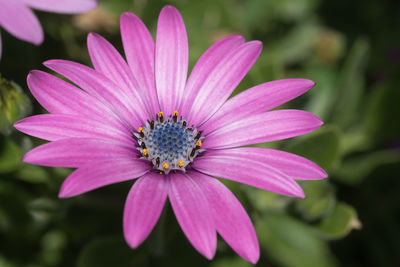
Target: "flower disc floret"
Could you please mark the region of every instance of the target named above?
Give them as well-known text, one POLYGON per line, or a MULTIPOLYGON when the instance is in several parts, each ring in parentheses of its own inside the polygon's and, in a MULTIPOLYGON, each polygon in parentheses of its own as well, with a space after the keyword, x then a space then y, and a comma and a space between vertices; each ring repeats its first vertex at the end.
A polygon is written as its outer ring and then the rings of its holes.
POLYGON ((196 158, 198 154, 204 151, 204 149, 200 149, 203 138, 196 128, 187 126, 187 121, 178 116, 178 111, 174 111, 174 113, 165 119, 163 111, 158 113, 155 120, 148 122, 143 126, 139 127, 137 133, 134 133, 138 140, 138 149, 141 154, 141 158, 145 159, 151 162, 155 170, 168 174, 172 170, 179 170, 185 172, 189 164, 196 158))

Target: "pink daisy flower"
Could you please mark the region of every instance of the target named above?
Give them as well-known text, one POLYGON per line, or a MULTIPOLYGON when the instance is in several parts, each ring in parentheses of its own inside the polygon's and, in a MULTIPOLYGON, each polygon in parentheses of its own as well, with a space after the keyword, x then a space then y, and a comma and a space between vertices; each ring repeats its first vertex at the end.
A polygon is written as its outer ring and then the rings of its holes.
MULTIPOLYGON (((37 45, 41 44, 43 40, 43 31, 39 21, 31 9, 31 8, 55 13, 61 13, 72 14, 85 12, 97 7, 97 0, 0 0, 0 27, 4 28, 5 30, 17 38, 30 43, 37 45)), ((0 59, 1 57, 2 48, 1 41, 1 35, 0 37, 0 59)))
POLYGON ((44 72, 32 71, 28 77, 28 85, 33 95, 50 114, 32 116, 14 124, 17 129, 30 135, 51 141, 28 152, 23 160, 29 163, 47 166, 78 168, 63 182, 59 197, 72 197, 106 185, 137 178, 128 195, 124 209, 123 228, 126 241, 133 248, 139 246, 153 229, 168 197, 181 228, 193 246, 210 260, 216 252, 216 232, 243 258, 253 263, 259 259, 259 246, 252 222, 237 198, 216 177, 227 179, 288 196, 304 197, 304 192, 295 180, 321 179, 327 176, 323 170, 311 161, 296 155, 272 149, 242 146, 288 138, 311 132, 322 125, 322 121, 314 115, 301 110, 281 110, 267 111, 304 93, 315 84, 308 79, 289 79, 274 81, 255 86, 229 99, 232 92, 249 70, 260 54, 262 45, 259 41, 245 42, 242 36, 229 36, 212 45, 200 58, 187 79, 188 63, 188 44, 186 30, 182 17, 173 6, 165 6, 160 13, 155 44, 143 22, 131 12, 121 15, 121 32, 127 63, 112 45, 99 35, 89 34, 88 47, 94 69, 70 61, 52 60, 43 63, 49 68, 70 80, 75 86, 44 72))

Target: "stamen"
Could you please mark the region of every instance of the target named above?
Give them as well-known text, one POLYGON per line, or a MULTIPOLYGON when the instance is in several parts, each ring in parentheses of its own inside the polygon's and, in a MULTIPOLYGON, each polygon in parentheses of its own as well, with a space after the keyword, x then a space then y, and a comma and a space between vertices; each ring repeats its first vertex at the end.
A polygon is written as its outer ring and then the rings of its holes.
POLYGON ((199 131, 196 136, 195 139, 197 139, 197 140, 201 137, 202 131, 199 131))
POLYGON ((200 140, 199 139, 196 143, 196 147, 199 148, 202 146, 202 141, 200 140))
POLYGON ((158 167, 160 164, 160 159, 158 156, 156 159, 156 166, 158 167))
POLYGON ((179 167, 183 167, 184 165, 184 161, 182 160, 181 159, 178 163, 179 167))
POLYGON ((143 128, 144 127, 139 127, 138 130, 139 135, 142 137, 144 137, 143 128))
POLYGON ((169 164, 168 163, 164 163, 163 166, 164 169, 167 170, 169 169, 169 164))
POLYGON ((162 123, 163 123, 164 114, 161 110, 158 114, 159 121, 162 123))
POLYGON ((177 110, 176 109, 173 113, 173 119, 176 124, 177 120, 179 114, 177 110))

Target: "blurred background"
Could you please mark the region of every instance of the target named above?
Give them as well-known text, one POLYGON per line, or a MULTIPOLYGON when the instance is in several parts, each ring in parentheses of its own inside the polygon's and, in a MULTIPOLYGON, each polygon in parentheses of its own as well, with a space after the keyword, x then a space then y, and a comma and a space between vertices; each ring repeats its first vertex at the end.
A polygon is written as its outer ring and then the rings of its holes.
POLYGON ((186 266, 241 267, 252 266, 239 257, 220 238, 215 259, 210 262, 198 254, 185 238, 169 206, 166 207, 160 220, 150 237, 137 250, 131 250, 124 241, 122 231, 122 218, 124 201, 132 182, 126 182, 110 186, 70 199, 58 199, 57 195, 61 182, 72 170, 60 168, 47 168, 21 163, 24 152, 44 142, 17 132, 11 125, 24 116, 45 112, 32 97, 26 85, 26 76, 31 69, 46 70, 41 63, 49 59, 67 59, 90 65, 86 44, 87 33, 92 31, 103 35, 122 52, 122 47, 119 30, 119 15, 125 11, 131 11, 141 17, 154 35, 159 11, 165 4, 173 4, 181 11, 187 28, 190 48, 190 67, 194 64, 201 54, 215 41, 230 34, 242 34, 249 40, 257 39, 264 43, 262 55, 234 93, 267 81, 292 77, 301 77, 315 80, 316 86, 306 94, 288 103, 283 107, 305 109, 323 118, 325 125, 313 133, 288 140, 259 145, 289 151, 309 158, 327 170, 329 178, 322 181, 307 181, 301 184, 307 195, 306 199, 288 198, 243 185, 224 181, 241 201, 255 224, 261 247, 261 257, 257 266, 400 266, 400 129, 399 125, 400 77, 400 2, 372 0, 336 1, 310 0, 205 0, 201 1, 121 0, 102 0, 97 10, 81 15, 71 16, 36 12, 43 26, 46 37, 40 48, 21 41, 2 31, 3 55, 0 65, 1 78, 0 83, 0 267, 76 266, 80 267, 127 266, 186 266))

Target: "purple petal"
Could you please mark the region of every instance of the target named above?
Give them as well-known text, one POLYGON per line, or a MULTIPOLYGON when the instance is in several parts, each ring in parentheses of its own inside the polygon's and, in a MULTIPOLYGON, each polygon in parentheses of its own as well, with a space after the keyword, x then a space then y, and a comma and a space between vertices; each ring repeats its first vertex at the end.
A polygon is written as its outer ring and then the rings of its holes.
POLYGON ((213 221, 209 203, 206 197, 198 185, 188 176, 184 174, 176 174, 170 175, 170 182, 169 197, 174 212, 183 231, 193 246, 203 255, 208 259, 212 259, 215 253, 216 245, 216 235, 214 221, 213 221))
POLYGON ((247 117, 251 115, 257 114, 276 107, 294 98, 295 98, 309 90, 315 84, 310 80, 304 79, 284 79, 265 83, 248 89, 225 102, 219 110, 207 121, 201 126, 203 134, 207 134, 217 129, 236 121, 247 117))
POLYGON ((39 165, 55 167, 68 167, 75 168, 99 161, 114 159, 125 159, 134 158, 137 154, 135 147, 128 147, 119 145, 114 142, 107 141, 99 139, 75 138, 70 138, 54 141, 37 147, 25 154, 23 161, 29 163, 39 165))
POLYGON ((62 75, 98 99, 104 104, 114 111, 127 123, 136 129, 143 124, 147 115, 141 114, 141 110, 136 108, 134 103, 127 96, 116 84, 100 73, 88 67, 78 63, 64 60, 49 60, 44 63, 45 66, 62 75))
POLYGON ((243 147, 241 148, 225 149, 209 151, 207 155, 222 157, 230 157, 230 156, 246 158, 253 161, 261 164, 270 166, 284 173, 293 179, 306 180, 314 180, 326 178, 327 176, 326 172, 316 164, 305 158, 291 153, 267 148, 251 147, 243 147))
POLYGON ((27 80, 28 85, 33 95, 45 109, 52 113, 78 115, 103 121, 106 123, 122 129, 120 119, 113 112, 99 101, 90 95, 70 84, 45 72, 33 70, 29 74, 27 80))
POLYGON ((253 41, 241 45, 235 50, 224 57, 210 73, 206 72, 204 73, 207 77, 204 81, 197 85, 200 87, 196 89, 198 93, 192 104, 188 119, 191 125, 199 125, 205 121, 217 111, 230 95, 246 74, 254 63, 261 52, 262 47, 262 43, 258 41, 253 41))
POLYGON ((129 193, 125 205, 123 223, 124 235, 127 242, 132 248, 136 248, 138 246, 145 240, 152 230, 159 218, 168 195, 168 184, 164 175, 160 175, 154 172, 150 172, 142 177, 134 184, 129 193))
POLYGON ((277 110, 254 115, 225 126, 209 134, 204 141, 203 148, 229 148, 264 142, 279 140, 301 135, 312 131, 320 127, 323 123, 318 117, 308 112, 300 110, 277 110))
POLYGON ((20 1, 0 1, 0 25, 7 31, 11 34, 20 39, 37 45, 41 44, 43 40, 43 31, 39 21, 35 15, 25 4, 20 1))
POLYGON ((190 172, 189 174, 200 187, 205 194, 210 204, 213 217, 217 231, 232 248, 235 252, 248 261, 254 264, 259 260, 259 246, 255 230, 251 221, 245 210, 241 204, 228 188, 216 179, 197 172, 190 172))
POLYGON ((70 14, 79 13, 85 12, 97 7, 97 0, 21 0, 31 7, 39 10, 58 13, 66 13, 70 14))
POLYGON ((159 16, 157 28, 155 55, 155 74, 158 97, 161 109, 167 116, 173 113, 174 110, 178 109, 183 93, 187 77, 188 61, 188 44, 185 26, 182 18, 178 10, 171 6, 165 6, 162 10, 159 16))
POLYGON ((150 110, 146 111, 146 107, 138 90, 139 87, 137 82, 133 76, 131 71, 127 64, 119 53, 109 42, 99 35, 91 32, 88 36, 88 48, 91 59, 95 69, 117 84, 126 96, 130 99, 130 103, 134 104, 135 108, 138 110, 138 114, 141 116, 151 115, 150 110))
POLYGON ((122 131, 106 124, 104 122, 80 117, 75 115, 53 114, 44 114, 42 115, 38 115, 26 118, 14 124, 14 127, 20 131, 39 138, 51 141, 74 137, 81 138, 96 138, 113 140, 122 144, 135 146, 135 143, 129 131, 122 131))
POLYGON ((63 183, 60 190, 59 195, 60 198, 72 197, 107 185, 129 180, 139 177, 146 173, 151 167, 142 160, 130 158, 132 159, 110 159, 82 166, 69 175, 63 183))
POLYGON ((181 104, 181 106, 179 110, 183 117, 187 118, 192 105, 195 98, 199 92, 198 91, 206 80, 210 73, 212 73, 217 67, 219 62, 228 56, 231 52, 244 43, 244 39, 242 36, 234 35, 225 38, 217 42, 210 47, 199 59, 193 69, 189 77, 185 87, 185 90, 181 104))
POLYGON ((122 40, 126 57, 129 65, 143 93, 143 98, 147 96, 147 103, 149 103, 152 116, 160 111, 160 110, 155 83, 154 69, 155 53, 155 48, 153 39, 149 31, 140 19, 132 13, 126 12, 122 14, 120 21, 122 40))
POLYGON ((253 159, 233 154, 231 155, 220 155, 214 151, 207 151, 202 157, 196 158, 192 166, 197 170, 206 174, 227 179, 249 185, 280 194, 289 196, 304 197, 304 193, 302 189, 294 180, 284 173, 265 163, 254 161, 253 159))

